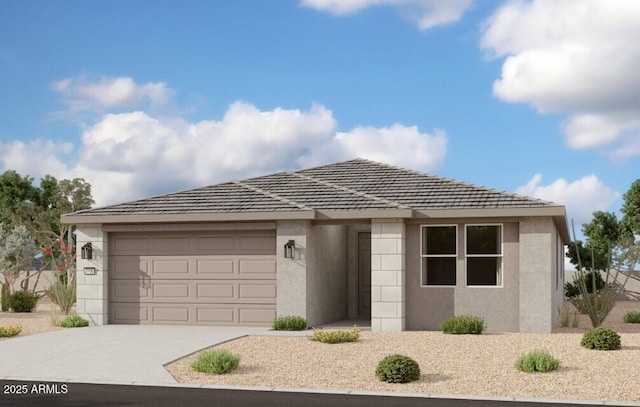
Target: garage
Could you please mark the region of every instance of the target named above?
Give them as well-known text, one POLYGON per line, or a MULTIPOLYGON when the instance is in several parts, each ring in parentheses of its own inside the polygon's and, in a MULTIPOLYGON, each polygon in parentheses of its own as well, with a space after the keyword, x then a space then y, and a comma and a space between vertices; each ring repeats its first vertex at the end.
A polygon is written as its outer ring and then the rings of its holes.
POLYGON ((251 231, 236 231, 174 232, 132 233, 128 232, 110 233, 108 255, 109 323, 120 324, 234 325, 267 326, 271 324, 276 315, 276 239, 274 230, 263 230, 251 231))

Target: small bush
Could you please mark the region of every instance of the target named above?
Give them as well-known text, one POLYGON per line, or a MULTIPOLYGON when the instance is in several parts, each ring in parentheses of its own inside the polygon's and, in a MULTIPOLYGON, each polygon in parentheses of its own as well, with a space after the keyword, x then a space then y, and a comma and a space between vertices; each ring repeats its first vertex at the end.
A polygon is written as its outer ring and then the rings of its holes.
POLYGON ((481 334, 485 328, 483 319, 481 318, 469 315, 462 315, 453 317, 446 320, 440 325, 440 328, 443 333, 450 334, 481 334))
POLYGON ((613 330, 601 327, 597 327, 586 332, 583 336, 580 345, 588 349, 605 350, 616 350, 621 348, 621 343, 620 336, 613 330))
POLYGON ((303 317, 297 316, 283 316, 275 319, 272 326, 274 330, 292 331, 296 331, 305 330, 307 327, 307 321, 303 317))
POLYGON ((624 316, 624 321, 627 323, 640 323, 640 312, 632 311, 628 311, 624 316))
POLYGON ((18 325, 14 326, 5 326, 7 327, 0 326, 0 337, 12 337, 17 335, 22 331, 22 327, 18 325))
POLYGON ((518 370, 529 373, 536 372, 547 372, 555 370, 560 366, 560 362, 551 355, 548 351, 542 350, 535 350, 519 357, 516 362, 515 365, 518 370))
POLYGON ((376 368, 375 373, 379 380, 389 383, 406 383, 419 380, 420 376, 420 368, 417 362, 411 358, 405 355, 393 354, 385 357, 379 362, 376 368))
POLYGON ((59 321, 55 321, 54 325, 66 328, 86 327, 89 325, 89 321, 83 318, 78 315, 68 315, 63 319, 59 321))
POLYGON ((36 307, 39 297, 38 295, 33 293, 29 291, 17 291, 10 296, 9 303, 14 312, 22 313, 23 312, 32 312, 36 307))
POLYGON ((331 344, 347 342, 354 342, 358 340, 360 332, 355 326, 351 329, 338 329, 332 330, 318 329, 314 329, 312 335, 308 336, 309 339, 313 341, 318 341, 323 343, 327 343, 331 344))
POLYGON ((230 351, 223 349, 216 349, 202 352, 191 365, 193 369, 199 372, 210 374, 224 374, 232 371, 237 368, 240 361, 240 356, 232 353, 230 351))

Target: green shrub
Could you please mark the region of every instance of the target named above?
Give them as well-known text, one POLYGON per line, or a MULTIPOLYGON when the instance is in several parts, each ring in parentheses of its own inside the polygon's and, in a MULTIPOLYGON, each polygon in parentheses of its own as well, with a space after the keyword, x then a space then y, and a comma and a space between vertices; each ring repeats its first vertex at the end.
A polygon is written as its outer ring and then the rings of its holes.
POLYGON ((68 315, 63 319, 59 321, 55 321, 54 325, 66 328, 86 327, 89 325, 89 321, 83 318, 78 315, 68 315))
POLYGON ((5 284, 4 283, 0 283, 1 288, 0 291, 0 310, 3 312, 9 311, 11 307, 10 306, 10 296, 7 288, 5 284))
POLYGON ((640 312, 632 311, 628 311, 624 316, 624 321, 627 323, 640 323, 640 312))
POLYGON ((350 329, 338 329, 332 330, 318 329, 314 329, 312 335, 308 336, 309 339, 313 341, 318 341, 323 343, 327 343, 331 344, 347 342, 354 342, 358 340, 360 332, 355 326, 350 329))
POLYGON ((575 278, 574 282, 569 282, 565 283, 564 290, 565 297, 569 299, 579 297, 581 293, 580 287, 581 283, 581 278, 585 279, 584 280, 587 291, 587 293, 593 293, 593 289, 594 277, 595 279, 595 284, 596 292, 600 291, 605 286, 605 282, 600 273, 601 272, 586 272, 583 277, 579 277, 575 278))
POLYGON ((274 330, 295 331, 305 330, 307 327, 307 321, 303 317, 297 316, 282 316, 275 319, 272 326, 274 330))
POLYGON ((393 354, 385 357, 379 362, 376 368, 375 373, 379 380, 389 383, 406 383, 419 380, 420 376, 420 368, 417 362, 411 358, 405 355, 393 354))
POLYGON ((621 343, 620 336, 613 330, 601 327, 597 327, 590 330, 585 333, 582 338, 581 343, 582 346, 588 349, 605 350, 616 350, 621 348, 621 343))
POLYGON ((444 321, 440 326, 441 332, 448 334, 481 334, 485 328, 483 319, 481 318, 469 315, 463 315, 450 318, 444 321))
POLYGON ((223 349, 217 349, 201 352, 191 366, 196 371, 209 374, 224 374, 236 369, 240 361, 240 356, 232 353, 230 351, 223 349))
POLYGON ((560 366, 560 362, 551 355, 548 351, 542 350, 535 350, 519 357, 516 362, 515 365, 518 370, 529 373, 534 372, 547 372, 555 370, 560 366))
POLYGON ((36 307, 39 297, 38 295, 33 293, 29 291, 17 291, 10 296, 9 303, 14 312, 32 312, 36 307))
POLYGON ((7 327, 0 326, 0 337, 12 337, 17 335, 22 331, 22 327, 18 325, 14 326, 5 326, 7 327))

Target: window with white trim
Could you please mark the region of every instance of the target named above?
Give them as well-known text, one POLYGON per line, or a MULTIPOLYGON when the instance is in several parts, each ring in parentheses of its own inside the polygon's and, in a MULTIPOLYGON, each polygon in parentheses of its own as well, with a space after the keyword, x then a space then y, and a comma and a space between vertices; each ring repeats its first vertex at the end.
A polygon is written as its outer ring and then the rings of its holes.
POLYGON ((423 286, 456 286, 457 241, 457 225, 424 225, 421 231, 421 277, 423 286))
POLYGON ((502 225, 466 225, 466 240, 465 244, 466 268, 466 282, 467 286, 502 286, 502 225))

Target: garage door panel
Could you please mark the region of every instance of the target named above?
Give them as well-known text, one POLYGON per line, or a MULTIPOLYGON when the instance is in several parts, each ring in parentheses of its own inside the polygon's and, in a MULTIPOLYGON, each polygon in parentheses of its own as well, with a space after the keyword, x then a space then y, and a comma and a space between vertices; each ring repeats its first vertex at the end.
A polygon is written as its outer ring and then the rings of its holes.
POLYGON ((260 284, 240 283, 238 292, 239 292, 239 298, 242 300, 255 299, 270 299, 275 298, 276 294, 276 288, 275 284, 260 284))
POLYGON ((149 251, 151 240, 144 236, 136 237, 122 237, 116 236, 111 239, 111 252, 115 254, 116 253, 120 255, 135 254, 145 254, 149 251))
POLYGON ((231 253, 235 252, 236 244, 236 240, 235 236, 216 236, 214 237, 200 237, 196 239, 196 247, 199 252, 220 254, 231 253))
POLYGON ((109 275, 110 279, 139 279, 148 276, 149 268, 149 264, 147 260, 143 260, 138 256, 120 256, 116 257, 111 257, 109 261, 109 275))
POLYGON ((134 324, 141 324, 148 323, 151 321, 149 317, 149 311, 148 307, 141 307, 136 303, 127 304, 125 303, 118 303, 109 305, 109 323, 134 324))
POLYGON ((190 239, 186 239, 183 237, 160 237, 151 239, 151 249, 153 253, 174 253, 178 252, 183 253, 189 252, 190 239))
POLYGON ((261 276, 264 278, 275 278, 276 274, 276 263, 275 259, 238 259, 238 265, 239 275, 249 278, 251 274, 261 276))
POLYGON ((141 298, 147 298, 149 295, 149 284, 143 284, 138 281, 128 280, 122 281, 112 281, 110 285, 109 284, 110 299, 115 302, 126 302, 135 301, 141 298))
POLYGON ((235 284, 211 283, 196 283, 197 289, 197 298, 200 300, 213 300, 222 301, 236 298, 236 292, 237 292, 235 284))
POLYGON ((238 323, 237 316, 237 309, 234 307, 221 307, 217 308, 197 308, 196 313, 197 323, 217 324, 232 325, 238 323))
POLYGON ((236 305, 206 304, 195 305, 191 304, 171 305, 156 303, 139 304, 135 303, 117 303, 110 305, 109 314, 110 318, 109 322, 116 324, 155 324, 178 325, 223 325, 271 326, 276 314, 275 309, 269 306, 248 304, 236 305))
POLYGON ((233 276, 236 269, 235 265, 236 261, 233 259, 196 259, 196 273, 203 278, 217 278, 225 276, 233 276))
POLYGON ((173 324, 186 324, 190 322, 190 308, 187 304, 182 306, 157 306, 152 308, 152 322, 158 323, 173 324))
POLYGON ((152 283, 153 295, 154 300, 158 301, 159 300, 171 299, 174 298, 183 300, 186 298, 190 298, 190 284, 183 282, 176 282, 172 283, 166 282, 155 282, 157 283, 152 283))
POLYGON ((268 254, 275 254, 276 248, 276 240, 275 236, 240 236, 238 239, 238 248, 240 253, 268 254))
POLYGON ((262 309, 248 308, 244 307, 239 309, 239 324, 252 325, 270 325, 276 317, 276 313, 275 309, 262 309))
POLYGON ((175 259, 155 259, 150 261, 152 266, 148 273, 152 276, 156 276, 160 277, 160 275, 168 277, 170 276, 174 278, 176 275, 180 277, 190 275, 189 259, 177 258, 175 259))

